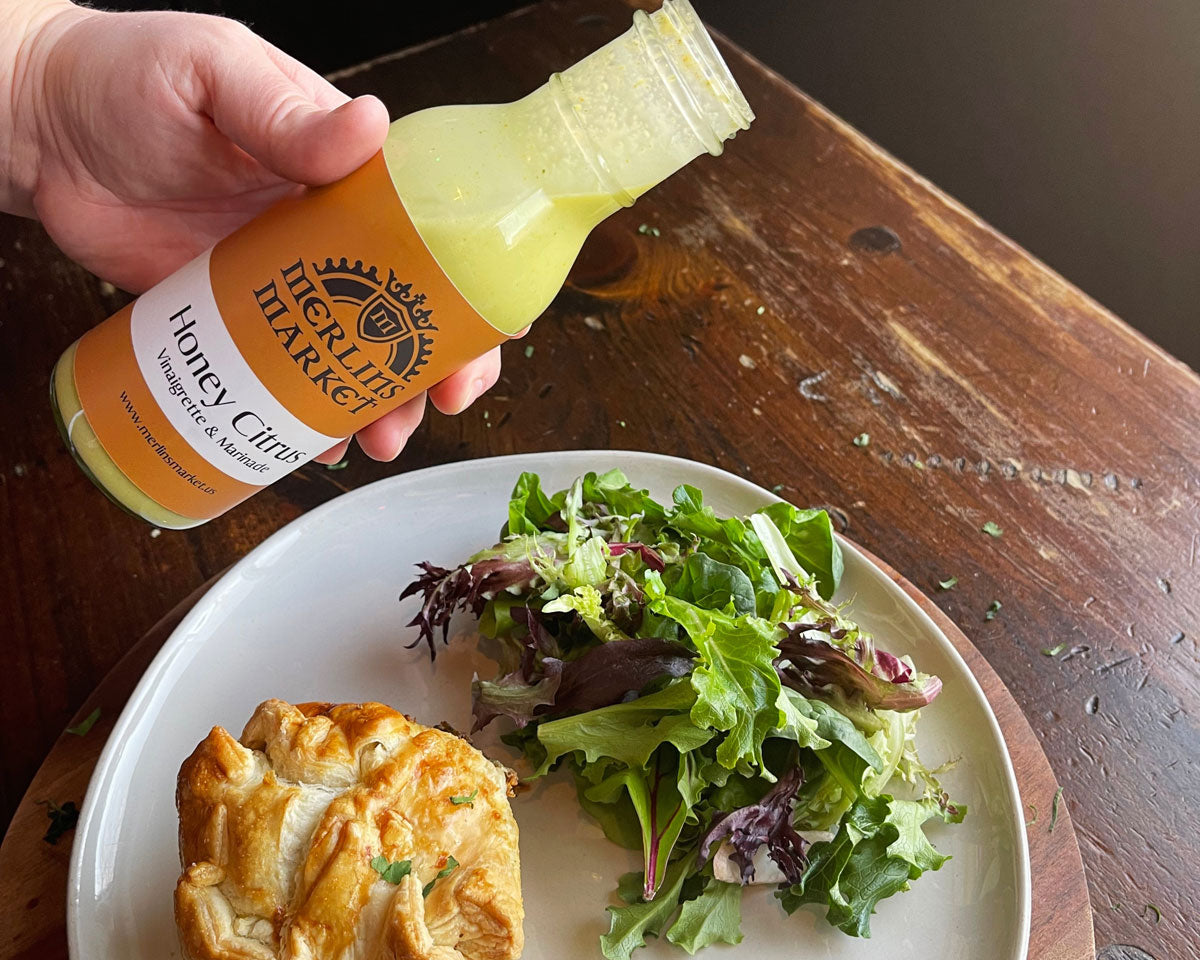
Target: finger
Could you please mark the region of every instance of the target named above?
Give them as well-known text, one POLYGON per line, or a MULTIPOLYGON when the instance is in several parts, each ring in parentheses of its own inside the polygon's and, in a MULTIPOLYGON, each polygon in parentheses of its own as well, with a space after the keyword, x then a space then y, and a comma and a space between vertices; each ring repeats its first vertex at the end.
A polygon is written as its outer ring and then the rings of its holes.
POLYGON ((481 357, 471 362, 430 389, 430 398, 437 409, 446 414, 457 414, 463 411, 498 380, 501 368, 501 348, 497 347, 481 357))
POLYGON ((257 38, 269 57, 283 73, 295 82, 318 106, 333 109, 350 100, 351 98, 313 70, 260 37, 257 38))
POLYGON ((426 400, 426 393, 421 394, 359 431, 356 436, 360 448, 371 458, 380 461, 391 461, 400 453, 409 438, 419 425, 424 415, 426 400))
POLYGON ((323 464, 334 464, 339 462, 345 455, 350 443, 349 439, 337 443, 335 446, 313 458, 315 462, 323 464))
POLYGON ((331 103, 328 93, 316 97, 311 82, 299 83, 281 67, 251 33, 248 41, 229 44, 214 43, 204 56, 207 62, 197 65, 206 87, 208 113, 219 130, 268 169, 287 180, 312 185, 328 183, 345 176, 363 164, 382 147, 389 121, 386 108, 376 97, 366 96, 347 101, 331 110, 317 100, 331 103))

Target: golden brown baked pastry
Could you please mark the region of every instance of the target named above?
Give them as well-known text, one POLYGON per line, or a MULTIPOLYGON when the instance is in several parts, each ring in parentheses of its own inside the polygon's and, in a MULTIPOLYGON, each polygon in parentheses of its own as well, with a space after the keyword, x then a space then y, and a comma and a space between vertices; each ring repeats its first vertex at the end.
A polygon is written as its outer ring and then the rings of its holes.
POLYGON ((190 960, 512 960, 523 951, 518 832, 509 806, 513 777, 458 736, 423 726, 382 704, 291 704, 271 699, 258 706, 239 741, 217 726, 182 765, 177 785, 182 873, 175 890, 175 913, 184 954, 190 960), (380 855, 390 862, 411 860, 411 873, 393 885, 371 863, 380 855), (453 861, 458 864, 423 896, 423 888, 453 861))

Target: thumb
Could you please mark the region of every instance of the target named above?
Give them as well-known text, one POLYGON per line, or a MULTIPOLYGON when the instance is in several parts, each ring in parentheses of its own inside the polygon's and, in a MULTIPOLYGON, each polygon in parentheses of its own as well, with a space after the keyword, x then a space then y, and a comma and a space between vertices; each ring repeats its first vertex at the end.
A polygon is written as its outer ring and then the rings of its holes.
POLYGON ((298 78, 285 71, 262 51, 249 62, 231 63, 210 73, 210 100, 212 121, 221 132, 270 171, 287 180, 308 185, 320 185, 342 178, 357 169, 379 151, 387 134, 389 119, 386 107, 373 95, 348 100, 315 74, 298 78))

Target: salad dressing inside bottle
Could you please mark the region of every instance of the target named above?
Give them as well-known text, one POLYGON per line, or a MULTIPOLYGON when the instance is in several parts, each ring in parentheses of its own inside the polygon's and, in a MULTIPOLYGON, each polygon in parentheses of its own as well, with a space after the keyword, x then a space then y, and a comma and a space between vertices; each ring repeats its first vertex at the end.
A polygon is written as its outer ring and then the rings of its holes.
POLYGON ((120 506, 163 528, 189 528, 211 519, 461 367, 537 319, 559 290, 586 236, 597 224, 705 151, 719 155, 723 144, 754 117, 688 0, 667 0, 657 13, 635 12, 633 28, 522 99, 510 104, 446 106, 421 111, 393 121, 382 153, 347 178, 278 204, 169 277, 67 349, 54 368, 51 395, 60 429, 83 470, 120 506))

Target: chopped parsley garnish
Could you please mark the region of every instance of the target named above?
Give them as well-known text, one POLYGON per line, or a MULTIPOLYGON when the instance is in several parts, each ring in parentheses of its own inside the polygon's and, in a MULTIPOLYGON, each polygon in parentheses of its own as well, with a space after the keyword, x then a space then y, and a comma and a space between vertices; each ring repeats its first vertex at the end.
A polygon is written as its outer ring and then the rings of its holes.
POLYGON ((466 804, 473 807, 473 803, 478 794, 478 788, 476 788, 468 795, 450 796, 450 802, 455 805, 461 805, 466 804))
POLYGON ((524 356, 527 358, 531 358, 534 354, 535 350, 534 346, 531 344, 524 347, 524 356))
POLYGON ((398 885, 404 877, 410 874, 412 866, 411 860, 406 860, 390 862, 386 857, 380 855, 373 858, 370 862, 370 866, 387 882, 394 885, 398 885))
POLYGON ((952 576, 947 579, 938 582, 938 585, 941 590, 949 590, 956 586, 958 582, 958 578, 956 576, 952 576))
POLYGON ((988 621, 994 620, 997 613, 1002 607, 1000 600, 993 600, 989 606, 985 614, 984 619, 988 621))
POLYGON ((852 439, 853 444, 858 447, 865 447, 869 445, 870 441, 870 435, 864 431, 852 439))
POLYGON ((638 233, 644 235, 650 235, 656 237, 660 236, 660 232, 659 228, 651 226, 643 222, 638 228, 638 233))
POLYGON ((994 538, 1000 538, 1004 531, 993 521, 988 520, 981 528, 982 532, 983 532, 994 538))
POLYGON ((47 814, 50 824, 43 838, 46 843, 56 845, 60 838, 76 826, 80 811, 72 800, 60 806, 49 800, 38 801, 38 805, 44 805, 47 809, 47 814))
POLYGON ((1048 832, 1052 833, 1057 823, 1059 807, 1063 792, 1063 787, 1059 786, 1055 794, 1052 805, 1051 815, 1048 832))
POLYGON ((448 876, 459 866, 458 861, 452 856, 448 856, 446 865, 439 871, 435 877, 424 886, 422 893, 423 897, 428 897, 434 886, 438 880, 448 876))
POLYGON ((90 731, 101 715, 101 709, 97 707, 77 725, 66 728, 66 732, 80 737, 84 736, 90 731))

